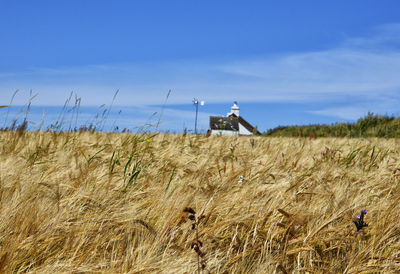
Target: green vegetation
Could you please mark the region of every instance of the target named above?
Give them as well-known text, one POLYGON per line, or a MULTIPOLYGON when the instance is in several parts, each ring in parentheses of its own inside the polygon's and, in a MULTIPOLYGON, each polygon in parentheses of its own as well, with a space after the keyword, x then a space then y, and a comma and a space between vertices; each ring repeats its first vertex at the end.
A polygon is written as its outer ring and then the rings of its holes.
POLYGON ((301 126, 281 126, 271 129, 264 133, 265 136, 303 137, 358 137, 375 137, 396 138, 400 137, 400 118, 396 118, 392 116, 384 115, 377 115, 369 112, 365 117, 361 118, 356 123, 338 123, 330 125, 320 124, 301 126))

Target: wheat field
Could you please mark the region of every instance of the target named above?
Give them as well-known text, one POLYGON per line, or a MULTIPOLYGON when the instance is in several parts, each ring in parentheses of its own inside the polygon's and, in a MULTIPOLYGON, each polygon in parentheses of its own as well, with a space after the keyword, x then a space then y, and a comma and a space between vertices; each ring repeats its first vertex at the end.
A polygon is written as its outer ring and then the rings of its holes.
POLYGON ((231 137, 161 134, 83 133, 1 131, 0 139, 0 273, 197 273, 201 261, 203 273, 398 273, 400 266, 400 183, 400 141, 395 139, 370 139, 231 137), (363 208, 367 210, 364 221, 369 225, 358 232, 353 221, 363 208), (197 228, 193 229, 193 219, 184 208, 192 208, 196 213, 197 228), (201 241, 202 258, 192 247, 195 240, 201 241))

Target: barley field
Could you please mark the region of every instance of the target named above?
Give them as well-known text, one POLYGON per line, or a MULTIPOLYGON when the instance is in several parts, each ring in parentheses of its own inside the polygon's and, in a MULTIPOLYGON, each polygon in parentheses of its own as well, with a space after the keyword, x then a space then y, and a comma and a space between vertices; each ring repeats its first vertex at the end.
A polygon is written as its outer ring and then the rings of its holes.
POLYGON ((400 266, 400 140, 386 139, 228 137, 162 134, 135 134, 78 132, 72 133, 44 132, 0 131, 0 273, 289 273, 398 273, 400 266), (368 225, 358 231, 353 221, 363 209, 367 210, 364 220, 368 225))

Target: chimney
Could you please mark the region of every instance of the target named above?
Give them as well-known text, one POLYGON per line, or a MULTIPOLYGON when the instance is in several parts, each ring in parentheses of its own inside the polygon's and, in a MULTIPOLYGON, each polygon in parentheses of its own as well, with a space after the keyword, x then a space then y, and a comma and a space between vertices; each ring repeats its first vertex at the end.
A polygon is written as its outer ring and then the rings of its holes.
POLYGON ((231 112, 227 115, 229 116, 231 114, 235 114, 238 118, 239 116, 239 108, 236 101, 235 101, 232 107, 231 108, 231 112))

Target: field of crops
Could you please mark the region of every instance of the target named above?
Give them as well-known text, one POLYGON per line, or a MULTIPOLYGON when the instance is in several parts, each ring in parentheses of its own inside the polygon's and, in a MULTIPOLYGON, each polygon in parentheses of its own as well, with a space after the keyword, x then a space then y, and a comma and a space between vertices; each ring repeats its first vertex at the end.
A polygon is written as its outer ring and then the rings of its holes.
POLYGON ((400 140, 384 139, 233 137, 155 134, 92 133, 88 132, 66 133, 2 131, 0 135, 0 272, 77 273, 195 273, 199 270, 204 273, 344 273, 397 272, 400 266, 400 140), (369 225, 358 232, 353 221, 363 208, 368 211, 363 220, 369 225))

